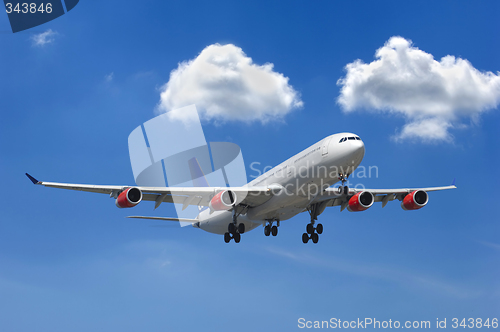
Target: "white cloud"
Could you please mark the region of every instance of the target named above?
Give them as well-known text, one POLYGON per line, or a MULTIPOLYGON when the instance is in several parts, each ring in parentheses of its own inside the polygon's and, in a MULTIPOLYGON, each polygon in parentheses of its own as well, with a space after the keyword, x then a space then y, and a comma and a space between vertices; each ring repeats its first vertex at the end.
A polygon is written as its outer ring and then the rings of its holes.
POLYGON ((105 75, 105 81, 107 82, 111 82, 113 80, 114 76, 114 72, 110 72, 112 73, 105 75))
POLYGON ((180 63, 178 67, 170 73, 170 80, 162 87, 161 99, 157 109, 162 112, 166 112, 189 105, 195 104, 203 118, 224 121, 242 121, 247 122, 258 121, 265 122, 275 119, 280 119, 294 109, 302 107, 303 103, 298 92, 288 83, 289 79, 282 74, 274 71, 271 63, 260 65, 255 64, 240 48, 230 44, 224 45, 214 44, 207 47, 194 59, 180 63))
POLYGON ((48 29, 48 30, 42 33, 36 34, 31 37, 33 47, 34 46, 42 47, 47 44, 52 43, 54 40, 55 35, 57 35, 57 33, 50 29, 48 29))
POLYGON ((336 83, 342 87, 338 101, 345 112, 364 110, 381 113, 385 112, 402 115, 407 122, 402 130, 394 138, 398 140, 415 139, 431 142, 452 140, 449 128, 463 127, 462 120, 467 119, 476 121, 481 113, 489 109, 496 108, 500 102, 500 75, 489 72, 481 72, 472 66, 467 60, 448 55, 437 61, 431 55, 413 46, 411 41, 400 37, 391 37, 376 53, 376 60, 365 65, 360 59, 346 65, 347 75, 336 83))
POLYGON ((397 140, 412 139, 417 138, 425 142, 442 141, 450 141, 452 138, 447 129, 453 126, 450 123, 438 117, 430 117, 432 118, 415 119, 406 124, 401 131, 395 138, 397 140))

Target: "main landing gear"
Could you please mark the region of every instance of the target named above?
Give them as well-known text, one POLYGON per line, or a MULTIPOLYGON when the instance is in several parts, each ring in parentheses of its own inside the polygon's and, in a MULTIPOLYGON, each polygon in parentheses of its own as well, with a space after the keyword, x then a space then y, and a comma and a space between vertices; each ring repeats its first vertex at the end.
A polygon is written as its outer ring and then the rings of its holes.
POLYGON ((239 243, 241 239, 241 233, 242 235, 245 231, 245 224, 243 223, 237 224, 237 217, 240 215, 236 213, 236 208, 233 208, 233 219, 232 223, 228 224, 228 230, 229 231, 224 234, 224 239, 225 243, 229 243, 233 238, 235 243, 239 243))
POLYGON ((316 244, 319 240, 319 235, 323 233, 323 226, 320 222, 314 228, 315 221, 317 220, 317 216, 324 210, 324 206, 321 206, 321 203, 312 204, 307 210, 310 214, 311 218, 311 222, 306 226, 306 233, 303 233, 302 238, 303 243, 306 244, 310 240, 316 244))
POLYGON ((231 222, 228 226, 228 230, 229 231, 224 234, 224 242, 229 243, 233 238, 235 243, 239 243, 241 239, 241 233, 242 235, 245 231, 245 226, 242 222, 236 226, 236 224, 232 223, 231 222))
POLYGON ((280 224, 280 220, 276 220, 277 225, 271 225, 273 224, 273 220, 267 220, 267 223, 265 227, 264 228, 264 232, 265 236, 268 236, 272 234, 272 236, 277 236, 278 232, 278 228, 280 224))

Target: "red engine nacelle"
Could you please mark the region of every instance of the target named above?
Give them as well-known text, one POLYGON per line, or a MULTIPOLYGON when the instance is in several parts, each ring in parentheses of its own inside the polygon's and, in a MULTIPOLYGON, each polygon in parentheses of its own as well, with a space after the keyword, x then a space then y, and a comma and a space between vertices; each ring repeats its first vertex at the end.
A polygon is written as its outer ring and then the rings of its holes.
POLYGON ((401 207, 405 210, 415 210, 419 209, 423 207, 427 204, 428 200, 428 195, 425 191, 421 190, 416 190, 405 196, 402 202, 401 203, 401 207))
POLYGON ((356 212, 363 211, 367 209, 372 206, 374 201, 374 197, 372 193, 367 191, 363 191, 356 194, 350 198, 347 209, 351 212, 356 212))
POLYGON ((233 205, 236 201, 236 195, 234 192, 227 190, 220 192, 214 196, 211 200, 209 204, 210 209, 213 210, 217 211, 228 210, 233 207, 233 205))
POLYGON ((142 199, 142 193, 140 189, 132 187, 130 187, 121 192, 118 196, 115 202, 116 206, 119 208, 128 208, 133 207, 140 203, 142 199))

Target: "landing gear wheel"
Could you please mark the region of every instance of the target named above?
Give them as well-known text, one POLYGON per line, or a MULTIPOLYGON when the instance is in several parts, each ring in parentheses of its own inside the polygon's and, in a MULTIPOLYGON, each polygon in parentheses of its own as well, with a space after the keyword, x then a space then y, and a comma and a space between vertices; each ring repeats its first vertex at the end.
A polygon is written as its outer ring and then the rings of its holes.
POLYGON ((226 232, 224 235, 224 239, 225 243, 229 243, 231 239, 231 237, 230 233, 226 232))
POLYGON ((303 233, 302 238, 302 242, 305 244, 307 244, 309 240, 309 235, 307 233, 303 233))
POLYGON ((233 237, 235 242, 235 243, 239 243, 241 239, 241 237, 240 233, 235 233, 233 237))
POLYGON ((322 234, 323 230, 323 226, 322 224, 318 224, 316 228, 316 232, 319 234, 322 234))
POLYGON ((264 232, 265 236, 269 236, 271 232, 271 228, 270 225, 266 225, 264 228, 264 232))
POLYGON ((319 238, 318 234, 316 233, 315 233, 311 234, 311 236, 312 242, 316 244, 318 242, 319 238))
POLYGON ((277 226, 273 226, 271 229, 272 233, 273 236, 277 236, 278 232, 278 228, 277 226))
MULTIPOLYGON (((315 226, 315 222, 318 218, 317 219, 318 215, 322 213, 324 209, 323 203, 317 203, 308 205, 307 210, 311 216, 310 223, 306 225, 306 232, 303 236, 303 243, 307 243, 310 238, 314 244, 319 241, 319 234, 323 234, 323 225, 319 223, 315 226)), ((344 192, 348 192, 348 186, 340 186, 339 189, 339 193, 344 192)), ((342 175, 339 178, 344 184, 346 177, 342 175)))
POLYGON ((343 188, 344 192, 344 195, 348 195, 349 191, 349 187, 348 186, 344 186, 344 190, 343 188))
POLYGON ((343 186, 339 186, 338 189, 338 194, 342 194, 343 192, 343 186))
POLYGON ((228 226, 228 232, 232 234, 234 234, 236 230, 236 225, 235 227, 234 223, 230 223, 228 226))
POLYGON ((241 223, 240 223, 237 228, 239 233, 242 234, 245 232, 245 224, 241 223))

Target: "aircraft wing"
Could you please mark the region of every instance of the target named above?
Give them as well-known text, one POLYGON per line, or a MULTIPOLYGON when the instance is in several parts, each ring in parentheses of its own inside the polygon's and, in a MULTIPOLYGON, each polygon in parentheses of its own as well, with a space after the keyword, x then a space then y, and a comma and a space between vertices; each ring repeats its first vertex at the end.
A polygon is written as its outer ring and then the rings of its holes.
POLYGON ((374 197, 374 202, 382 202, 382 208, 390 201, 397 200, 401 201, 409 193, 419 190, 427 192, 455 189, 457 188, 453 181, 452 185, 437 187, 415 188, 382 189, 365 189, 349 188, 349 192, 348 195, 344 195, 338 192, 338 188, 328 188, 316 197, 313 203, 323 202, 327 201, 326 206, 340 206, 344 209, 350 197, 360 192, 366 191, 371 193, 374 197))
POLYGON ((142 191, 143 196, 142 200, 149 201, 155 201, 155 209, 163 202, 183 204, 183 209, 190 205, 203 206, 208 206, 212 198, 221 191, 229 190, 236 194, 237 200, 237 204, 240 206, 250 207, 257 206, 264 203, 272 197, 272 189, 267 187, 150 187, 119 185, 96 185, 80 184, 62 183, 39 181, 27 173, 27 177, 36 185, 41 185, 47 187, 97 193, 108 194, 115 199, 124 190, 131 187, 137 188, 142 191))

